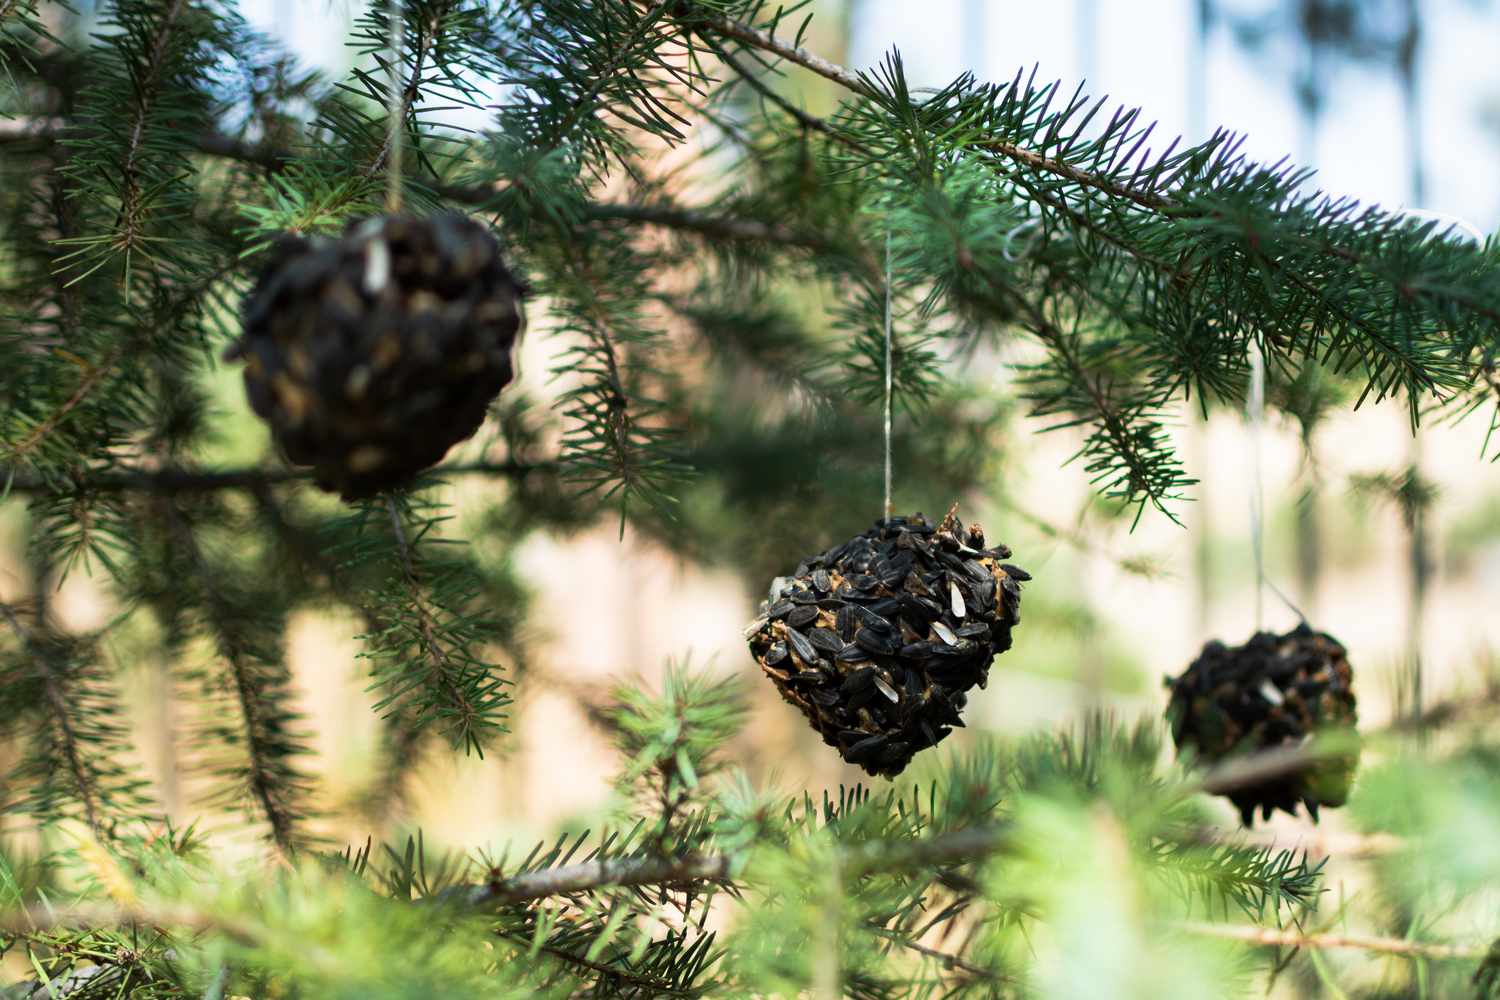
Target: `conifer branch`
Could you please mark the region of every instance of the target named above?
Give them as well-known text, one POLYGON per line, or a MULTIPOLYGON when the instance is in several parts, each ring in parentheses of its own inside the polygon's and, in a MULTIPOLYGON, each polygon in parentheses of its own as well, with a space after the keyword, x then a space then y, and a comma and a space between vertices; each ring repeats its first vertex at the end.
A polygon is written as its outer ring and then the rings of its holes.
POLYGON ((110 351, 103 360, 96 364, 88 364, 74 391, 56 410, 40 423, 19 442, 10 449, 7 457, 12 460, 23 458, 34 449, 72 413, 99 385, 112 371, 126 349, 122 345, 110 351))
POLYGON ((137 99, 135 119, 129 133, 121 170, 123 185, 119 222, 124 224, 123 242, 127 247, 135 244, 137 235, 140 183, 137 174, 137 160, 144 143, 146 123, 161 80, 163 58, 176 21, 186 5, 186 0, 172 0, 156 30, 144 71, 144 79, 138 78, 134 81, 137 99))
POLYGON ((386 494, 385 501, 402 569, 402 575, 410 596, 412 610, 417 620, 423 654, 431 666, 430 675, 435 685, 445 692, 460 715, 460 725, 466 728, 476 713, 466 694, 454 680, 452 666, 446 650, 437 637, 431 610, 428 608, 418 576, 412 547, 408 541, 399 506, 392 494, 386 494))
MULTIPOLYGON (((684 231, 719 240, 772 244, 814 251, 833 249, 821 235, 772 222, 729 216, 699 208, 668 203, 645 204, 624 202, 590 201, 583 206, 584 218, 597 222, 619 222, 684 231)), ((202 154, 244 163, 274 173, 280 171, 293 157, 292 151, 263 144, 254 144, 218 131, 203 131, 193 137, 193 147, 202 154)), ((0 143, 34 140, 55 141, 65 134, 67 123, 64 118, 39 116, 24 119, 0 120, 0 143)), ((471 185, 431 182, 432 193, 447 201, 477 207, 492 204, 501 188, 491 185, 471 185)))
MULTIPOLYGON (((431 39, 427 30, 430 26, 434 31, 446 13, 449 5, 445 4, 433 18, 431 23, 419 21, 419 29, 416 33, 413 63, 402 92, 400 108, 400 124, 386 128, 379 151, 367 168, 364 175, 367 180, 375 177, 385 165, 391 154, 396 128, 405 128, 405 123, 420 93, 424 64, 431 39)), ((404 61, 404 53, 389 53, 387 57, 399 63, 404 61)), ((386 16, 391 17, 392 13, 388 11, 386 16)))
MULTIPOLYGON (((640 989, 649 990, 651 996, 695 997, 701 995, 699 991, 677 988, 667 981, 656 977, 646 976, 590 959, 586 956, 552 944, 542 944, 537 950, 569 965, 588 970, 599 975, 609 982, 626 984, 640 989)), ((531 938, 502 933, 499 937, 523 948, 534 948, 531 938)))
MULTIPOLYGON (((434 900, 469 907, 508 905, 608 888, 653 885, 669 887, 700 882, 726 883, 732 879, 741 861, 737 857, 694 853, 678 858, 654 856, 597 860, 523 874, 479 885, 459 886, 440 892, 434 900)), ((1008 841, 1003 826, 973 826, 930 838, 907 841, 877 841, 844 849, 843 871, 852 879, 887 871, 968 863, 982 859, 1002 850, 1008 841)))
POLYGON ((961 971, 976 979, 988 982, 1014 982, 1013 978, 973 963, 960 956, 929 947, 912 940, 901 939, 897 942, 904 948, 934 960, 945 969, 961 971))
POLYGON ((300 775, 274 759, 286 754, 273 746, 262 701, 275 693, 266 689, 279 683, 251 665, 252 659, 263 659, 252 648, 251 640, 242 632, 235 605, 222 594, 215 574, 208 566, 192 528, 173 501, 164 506, 177 545, 186 556, 198 579, 198 583, 220 653, 228 666, 241 721, 247 757, 247 785, 266 816, 275 845, 286 855, 294 853, 297 845, 293 814, 286 795, 300 783, 300 775))
POLYGON ((703 882, 727 883, 733 872, 735 860, 726 855, 694 854, 677 858, 649 856, 645 857, 597 860, 528 873, 479 885, 457 886, 439 893, 433 900, 471 908, 512 905, 557 896, 565 896, 611 888, 646 886, 674 887, 703 882))
POLYGON ((96 838, 103 842, 107 837, 98 805, 94 777, 83 761, 78 738, 73 728, 69 703, 50 655, 23 625, 13 607, 0 601, 0 615, 4 616, 28 655, 40 680, 61 740, 64 761, 73 779, 74 790, 84 811, 86 822, 96 838))
MULTIPOLYGON (((350 583, 345 567, 327 554, 326 548, 317 537, 291 520, 267 484, 256 484, 250 488, 262 514, 284 546, 308 573, 321 575, 336 598, 361 617, 367 634, 378 635, 387 631, 390 625, 373 604, 350 583)), ((372 815, 385 816, 385 803, 400 797, 400 785, 416 761, 418 746, 423 733, 414 716, 418 711, 409 695, 391 706, 385 718, 388 728, 395 730, 387 763, 380 770, 380 809, 371 810, 372 815)))
POLYGON ((1200 922, 1186 922, 1174 925, 1179 929, 1198 935, 1237 941, 1261 947, 1331 949, 1351 949, 1416 958, 1450 961, 1469 961, 1483 958, 1487 951, 1486 947, 1471 947, 1424 942, 1412 940, 1356 935, 1324 933, 1307 934, 1293 929, 1264 928, 1246 925, 1217 924, 1200 922))
MULTIPOLYGON (((7 484, 10 491, 20 493, 54 493, 72 490, 87 493, 137 492, 162 495, 209 493, 221 490, 241 489, 253 491, 270 486, 309 483, 314 479, 314 470, 294 468, 252 468, 209 470, 188 470, 177 467, 158 469, 124 468, 64 475, 53 479, 21 474, 14 469, 0 467, 0 488, 7 484)), ((556 471, 556 464, 548 462, 536 463, 504 461, 464 463, 436 467, 425 474, 432 477, 475 475, 502 478, 517 478, 556 471)))

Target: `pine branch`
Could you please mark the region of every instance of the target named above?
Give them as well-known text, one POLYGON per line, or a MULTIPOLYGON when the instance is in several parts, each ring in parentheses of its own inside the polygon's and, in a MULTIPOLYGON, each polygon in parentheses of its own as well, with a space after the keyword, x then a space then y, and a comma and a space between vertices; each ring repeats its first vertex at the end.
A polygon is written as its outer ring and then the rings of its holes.
POLYGON ((305 790, 306 778, 286 761, 299 749, 283 730, 291 717, 272 705, 274 699, 287 697, 285 667, 257 649, 244 627, 244 611, 223 595, 223 577, 209 567, 193 530, 175 502, 167 502, 164 508, 175 543, 197 577, 197 584, 217 646, 228 667, 239 714, 247 760, 245 783, 266 817, 275 844, 287 857, 296 852, 298 839, 291 796, 305 790))
MULTIPOLYGON (((821 235, 778 223, 728 216, 696 207, 662 203, 649 204, 589 201, 583 205, 584 219, 601 223, 618 222, 659 227, 691 233, 718 240, 770 244, 821 252, 833 249, 821 235)), ((263 144, 254 144, 218 131, 204 131, 193 136, 193 147, 202 154, 232 160, 277 173, 295 158, 291 150, 263 144)), ((60 117, 35 116, 27 119, 0 120, 0 142, 55 141, 66 134, 67 120, 60 117)), ((479 208, 492 205, 502 188, 492 185, 464 185, 432 181, 430 190, 443 200, 479 208)))
POLYGON ((1242 942, 1261 947, 1331 949, 1351 949, 1423 959, 1471 961, 1483 958, 1489 949, 1482 946, 1471 947, 1430 943, 1412 940, 1325 933, 1305 934, 1300 931, 1237 925, 1185 922, 1174 925, 1177 929, 1198 935, 1242 942))
POLYGON ((404 528, 402 512, 393 496, 387 493, 385 501, 401 564, 403 578, 410 594, 410 603, 421 637, 422 652, 431 665, 430 676, 435 686, 445 692, 453 708, 457 709, 462 725, 466 727, 476 713, 465 693, 453 680, 453 666, 443 645, 437 638, 431 610, 428 608, 418 576, 413 553, 404 528))
POLYGON ((67 399, 45 419, 40 422, 20 441, 9 449, 7 456, 12 461, 23 458, 34 449, 68 417, 113 371, 115 366, 125 352, 125 344, 112 349, 99 363, 85 363, 85 370, 76 387, 67 399))
POLYGON ((8 603, 0 602, 0 615, 4 616, 29 656, 43 687, 55 723, 61 738, 64 761, 73 779, 74 790, 84 810, 86 822, 96 838, 103 842, 107 837, 97 799, 94 774, 84 763, 71 717, 71 709, 60 679, 48 651, 43 649, 21 622, 14 609, 8 603))
POLYGON ((117 225, 122 222, 125 226, 122 236, 125 246, 134 245, 137 239, 138 213, 138 200, 140 196, 140 180, 137 174, 137 160, 143 145, 148 117, 160 83, 163 60, 175 23, 186 7, 186 0, 173 0, 157 26, 143 73, 144 79, 137 77, 134 81, 137 101, 135 118, 130 130, 121 169, 123 192, 117 225))
MULTIPOLYGON (((300 573, 312 577, 320 576, 337 599, 361 617, 367 635, 381 635, 391 630, 392 625, 382 618, 379 610, 349 578, 349 566, 329 556, 322 539, 292 521, 267 484, 255 484, 251 490, 263 517, 285 549, 297 562, 300 573)), ((419 745, 425 733, 417 718, 421 709, 407 696, 390 705, 384 720, 394 734, 389 739, 389 752, 385 766, 380 768, 378 808, 366 810, 370 815, 385 818, 389 801, 399 798, 403 781, 417 761, 419 745)))
MULTIPOLYGON (((390 156, 395 136, 395 128, 404 128, 420 93, 424 63, 431 40, 428 29, 436 30, 449 5, 443 5, 433 17, 431 23, 419 18, 411 67, 407 76, 407 83, 402 93, 399 116, 401 125, 387 128, 378 152, 364 173, 366 179, 373 179, 385 165, 390 156)), ((391 53, 388 57, 399 63, 405 62, 403 53, 391 53)), ((392 16, 388 10, 386 17, 392 16)))
POLYGON ((731 879, 735 860, 725 855, 690 854, 682 858, 649 857, 605 859, 533 872, 484 884, 452 887, 432 898, 437 902, 472 908, 511 905, 556 896, 566 896, 615 887, 657 886, 672 887, 704 882, 725 883, 731 879))
MULTIPOLYGON (((458 886, 441 892, 433 900, 468 907, 516 904, 554 896, 584 893, 606 888, 654 885, 669 887, 701 882, 726 883, 732 880, 741 860, 731 856, 693 853, 680 858, 650 857, 604 859, 528 873, 480 885, 458 886)), ((981 826, 952 831, 932 838, 903 841, 878 841, 846 848, 842 871, 851 879, 886 871, 960 864, 976 861, 1002 850, 1007 842, 1003 827, 981 826)))
POLYGON ((555 958, 568 965, 594 972, 612 983, 621 983, 649 991, 651 996, 697 997, 701 995, 701 991, 689 989, 679 989, 664 979, 637 974, 621 968, 593 960, 564 948, 550 944, 543 944, 538 948, 529 937, 501 933, 497 936, 525 949, 535 949, 541 953, 555 958))
MULTIPOLYGON (((252 491, 271 486, 310 483, 314 477, 313 470, 290 468, 253 468, 210 470, 188 470, 176 467, 154 470, 135 468, 122 468, 91 472, 72 473, 53 479, 21 474, 12 468, 0 467, 0 497, 7 490, 18 493, 98 493, 137 492, 169 496, 241 489, 252 491)), ((551 462, 533 463, 506 461, 466 463, 435 467, 424 475, 436 479, 449 476, 472 475, 502 478, 522 478, 529 475, 555 472, 557 467, 551 462)))

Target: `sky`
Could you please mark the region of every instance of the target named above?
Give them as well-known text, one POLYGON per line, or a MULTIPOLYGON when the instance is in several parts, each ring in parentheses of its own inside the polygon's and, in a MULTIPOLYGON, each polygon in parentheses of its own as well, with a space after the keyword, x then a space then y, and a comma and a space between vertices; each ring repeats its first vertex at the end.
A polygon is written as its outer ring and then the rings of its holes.
MULTIPOLYGON (((1411 204, 1410 172, 1398 86, 1390 74, 1342 65, 1327 79, 1328 104, 1312 150, 1302 150, 1288 52, 1247 53, 1220 22, 1211 39, 1205 67, 1204 123, 1194 126, 1190 90, 1195 0, 819 0, 824 17, 835 16, 842 2, 854 5, 849 59, 857 68, 875 64, 892 45, 900 49, 911 77, 920 85, 940 85, 968 68, 984 79, 1010 80, 1021 67, 1039 66, 1038 79, 1060 79, 1069 93, 1086 77, 1086 92, 1143 108, 1146 120, 1157 120, 1164 147, 1176 135, 1202 139, 1217 125, 1247 135, 1246 151, 1257 160, 1274 161, 1286 155, 1317 168, 1316 186, 1389 207, 1418 208, 1459 217, 1485 233, 1500 229, 1500 63, 1500 4, 1481 0, 1424 0, 1425 34, 1419 73, 1424 95, 1422 137, 1428 186, 1423 205, 1411 204)), ((348 58, 341 32, 358 0, 244 0, 242 10, 255 26, 284 38, 309 64, 338 70, 348 58)), ((1269 10, 1283 0, 1219 0, 1220 8, 1246 14, 1269 10)))
MULTIPOLYGON (((1422 206, 1410 205, 1410 172, 1398 85, 1391 75, 1342 66, 1327 80, 1328 104, 1312 151, 1302 151, 1290 66, 1284 54, 1247 52, 1221 23, 1211 39, 1206 64, 1206 127, 1223 126, 1247 135, 1246 152, 1268 162, 1288 156, 1317 168, 1316 186, 1390 207, 1414 207, 1460 216, 1487 233, 1500 227, 1500 135, 1483 121, 1500 103, 1500 6, 1473 0, 1424 0, 1426 37, 1420 57, 1427 198, 1422 206)), ((1164 145, 1180 134, 1192 139, 1190 84, 1195 0, 857 0, 849 60, 860 66, 875 62, 893 45, 900 48, 912 79, 924 85, 942 83, 968 68, 984 79, 1009 80, 1019 68, 1039 65, 1038 80, 1061 79, 1068 94, 1086 77, 1086 92, 1144 109, 1144 118, 1157 121, 1164 145), (1092 7, 1096 16, 1092 32, 1081 31, 1082 14, 1092 7)), ((1220 5, 1247 13, 1272 9, 1279 0, 1241 0, 1220 5)))

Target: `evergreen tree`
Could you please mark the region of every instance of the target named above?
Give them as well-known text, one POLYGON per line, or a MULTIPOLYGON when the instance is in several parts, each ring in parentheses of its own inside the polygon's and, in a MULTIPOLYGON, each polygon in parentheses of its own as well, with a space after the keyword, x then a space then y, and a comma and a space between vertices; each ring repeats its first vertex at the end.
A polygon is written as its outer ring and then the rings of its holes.
MULTIPOLYGON (((1347 405, 1388 400, 1418 421, 1474 413, 1496 427, 1497 251, 1432 223, 1305 189, 1306 170, 1249 161, 1230 130, 1190 148, 1157 145, 1145 116, 1028 75, 913 89, 897 51, 860 73, 806 50, 806 5, 747 0, 381 0, 351 21, 355 67, 341 80, 308 73, 224 0, 113 0, 98 5, 0 0, 0 465, 6 508, 22 520, 23 592, 0 605, 6 831, 0 858, 0 936, 15 997, 980 996, 1235 996, 1296 962, 1341 996, 1451 996, 1496 989, 1491 961, 1500 762, 1481 726, 1493 686, 1364 736, 1366 768, 1349 807, 1360 836, 1301 851, 1225 826, 1211 800, 1348 757, 1338 740, 1237 756, 1206 771, 1169 764, 1160 721, 1093 718, 1074 731, 926 753, 906 779, 826 792, 753 787, 725 751, 746 718, 737 683, 674 668, 657 691, 625 684, 596 713, 621 749, 615 822, 500 856, 443 857, 419 837, 345 847, 316 837, 309 737, 292 701, 285 630, 299 610, 340 608, 354 616, 381 722, 381 782, 363 808, 380 817, 433 738, 460 754, 503 748, 512 684, 525 685, 526 587, 509 558, 531 534, 618 522, 687 557, 739 571, 756 591, 808 555, 866 528, 881 482, 876 442, 892 400, 898 509, 941 506, 999 481, 1001 425, 1079 434, 1078 468, 1131 519, 1175 516, 1193 488, 1167 432, 1180 407, 1242 402, 1256 354, 1283 386, 1311 370, 1354 383, 1347 405), (471 446, 403 488, 335 501, 216 391, 253 282, 300 238, 333 234, 398 205, 420 218, 457 210, 494 232, 533 322, 564 349, 546 402, 506 389, 471 446), (121 715, 123 666, 148 655, 166 663, 216 806, 241 808, 264 848, 246 862, 209 832, 167 824, 161 796, 133 768, 121 715), (1367 859, 1379 906, 1402 915, 1403 939, 1363 933, 1383 919, 1329 898, 1321 855, 1367 859), (74 572, 109 586, 120 613, 86 634, 62 627, 51 595, 74 572), (833 112, 815 116, 787 95, 783 74, 819 77, 841 94, 833 112), (493 482, 476 532, 453 525, 451 482, 493 482), (996 345, 1022 360, 1004 393, 993 389, 996 345), (1333 958, 1346 949, 1390 960, 1349 969, 1333 958), (1455 735, 1439 744, 1409 738, 1440 725, 1455 735)), ((387 400, 398 425, 425 396, 387 400)))

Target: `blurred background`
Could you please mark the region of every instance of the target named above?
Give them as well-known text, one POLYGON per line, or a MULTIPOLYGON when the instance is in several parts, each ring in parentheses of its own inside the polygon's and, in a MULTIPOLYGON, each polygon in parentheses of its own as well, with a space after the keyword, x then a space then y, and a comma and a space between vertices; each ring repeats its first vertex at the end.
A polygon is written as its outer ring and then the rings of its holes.
MULTIPOLYGON (((1070 458, 1080 439, 1067 430, 1045 435, 1008 390, 1025 345, 997 344, 949 366, 995 414, 988 448, 999 471, 989 486, 954 498, 895 467, 897 508, 940 515, 953 500, 1032 573, 1014 649, 995 662, 988 689, 971 698, 964 730, 915 769, 936 767, 968 739, 1070 724, 1098 707, 1130 719, 1165 707, 1164 676, 1182 671, 1208 638, 1242 643, 1258 626, 1250 515, 1253 448, 1264 456, 1266 574, 1315 625, 1344 641, 1357 671, 1362 720, 1375 726, 1479 684, 1500 636, 1500 467, 1481 456, 1489 419, 1426 422, 1415 437, 1401 402, 1351 408, 1357 392, 1329 377, 1271 384, 1274 412, 1256 442, 1239 412, 1183 409, 1176 436, 1189 473, 1202 481, 1172 520, 1148 509, 1132 531, 1133 513, 1098 500, 1070 458)), ((866 68, 896 46, 915 84, 937 86, 968 70, 993 81, 1027 72, 1143 109, 1165 147, 1175 135, 1198 142, 1220 125, 1245 134, 1247 155, 1316 167, 1315 185, 1372 203, 1435 212, 1489 234, 1500 224, 1500 8, 1471 0, 1070 0, 1042 3, 966 0, 823 0, 805 44, 835 60, 866 68)), ((538 531, 498 556, 529 591, 531 604, 516 666, 512 734, 485 760, 430 747, 393 812, 373 817, 358 804, 380 754, 355 617, 311 612, 297 619, 288 643, 325 808, 317 829, 336 845, 420 829, 433 847, 494 852, 606 814, 617 760, 592 711, 617 683, 653 684, 670 661, 741 677, 753 707, 747 732, 729 752, 760 784, 811 793, 868 778, 840 762, 760 675, 741 638, 769 582, 735 570, 735 552, 693 562, 608 518, 583 531, 538 531)), ((132 656, 123 639, 142 766, 177 819, 202 816, 192 774, 174 752, 174 699, 147 657, 132 656)), ((354 58, 342 41, 355 5, 314 0, 244 0, 244 13, 315 67, 337 75, 354 58)), ((225 464, 254 461, 267 448, 263 427, 248 415, 235 371, 223 371, 217 398, 226 416, 225 464)), ((454 535, 472 538, 482 559, 503 525, 483 515, 499 483, 456 479, 454 535)), ((56 610, 75 629, 101 626, 116 611, 101 584, 80 571, 68 578, 56 610)), ((535 309, 519 389, 543 402, 556 392, 546 373, 562 347, 535 309)), ((880 515, 879 490, 837 498, 847 514, 840 525, 796 524, 818 551, 880 515)), ((21 551, 26 525, 17 502, 0 504, 1 559, 21 551)), ((819 113, 839 98, 812 82, 787 78, 782 92, 819 113)), ((1298 614, 1267 590, 1261 626, 1281 631, 1295 626, 1298 614)), ((25 568, 0 564, 0 597, 21 593, 25 568)), ((1291 846, 1313 828, 1283 817, 1273 827, 1291 846)), ((880 453, 872 438, 866 460, 877 484, 880 453)), ((481 446, 472 442, 449 456, 460 461, 481 446)), ((233 831, 228 813, 205 822, 233 831)))

